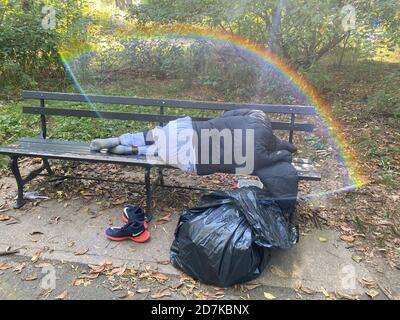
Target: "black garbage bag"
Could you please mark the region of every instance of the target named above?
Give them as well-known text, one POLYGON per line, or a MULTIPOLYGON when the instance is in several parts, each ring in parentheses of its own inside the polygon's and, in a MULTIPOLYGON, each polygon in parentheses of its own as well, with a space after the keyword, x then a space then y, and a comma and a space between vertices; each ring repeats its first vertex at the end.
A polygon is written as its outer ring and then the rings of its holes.
POLYGON ((270 198, 265 192, 256 187, 248 187, 229 192, 218 192, 203 196, 196 208, 186 209, 180 218, 175 233, 175 239, 172 245, 170 254, 172 264, 194 278, 205 283, 222 287, 227 287, 252 280, 259 276, 265 268, 269 260, 271 248, 289 248, 297 241, 297 230, 289 221, 277 203, 271 200, 264 200, 270 198))

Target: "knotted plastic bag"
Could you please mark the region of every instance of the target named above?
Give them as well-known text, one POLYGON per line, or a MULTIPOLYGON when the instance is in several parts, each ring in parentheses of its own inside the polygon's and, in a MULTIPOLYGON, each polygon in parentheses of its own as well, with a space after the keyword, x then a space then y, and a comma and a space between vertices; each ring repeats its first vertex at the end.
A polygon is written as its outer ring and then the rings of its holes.
POLYGON ((171 260, 172 264, 194 278, 205 283, 222 287, 227 287, 252 280, 259 276, 265 268, 269 260, 271 248, 290 248, 297 240, 297 231, 275 201, 269 200, 267 194, 257 187, 248 187, 229 192, 218 192, 203 196, 197 207, 185 210, 178 223, 175 233, 175 239, 171 248, 171 260))

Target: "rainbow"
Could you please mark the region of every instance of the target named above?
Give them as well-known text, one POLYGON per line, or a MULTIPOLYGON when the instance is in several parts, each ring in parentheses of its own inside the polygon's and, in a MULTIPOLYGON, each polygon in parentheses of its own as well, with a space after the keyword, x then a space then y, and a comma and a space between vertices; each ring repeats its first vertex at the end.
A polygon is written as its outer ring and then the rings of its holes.
MULTIPOLYGON (((229 43, 256 56, 270 64, 286 77, 288 81, 302 92, 316 109, 318 114, 326 127, 331 137, 334 141, 338 152, 347 168, 350 181, 350 185, 334 191, 333 193, 341 192, 355 189, 368 183, 362 172, 355 150, 351 146, 348 138, 343 127, 335 118, 330 106, 320 95, 317 89, 283 59, 269 50, 263 45, 250 40, 233 33, 189 25, 182 24, 178 24, 166 26, 158 26, 140 27, 128 23, 113 31, 113 35, 128 39, 133 36, 146 38, 157 37, 167 37, 204 38, 229 43)), ((68 44, 68 48, 60 49, 60 55, 65 66, 69 73, 81 92, 83 91, 75 77, 68 66, 68 61, 91 50, 91 46, 78 43, 73 44, 68 44)), ((325 192, 322 194, 332 194, 325 192)))

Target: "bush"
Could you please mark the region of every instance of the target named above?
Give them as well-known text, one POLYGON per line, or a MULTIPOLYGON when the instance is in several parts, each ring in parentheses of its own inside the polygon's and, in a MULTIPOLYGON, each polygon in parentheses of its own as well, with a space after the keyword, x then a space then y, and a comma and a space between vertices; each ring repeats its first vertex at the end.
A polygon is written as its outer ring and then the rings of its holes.
POLYGON ((321 92, 326 94, 330 94, 335 92, 337 89, 337 85, 335 81, 329 73, 324 70, 321 70, 321 65, 315 65, 314 67, 309 70, 306 74, 307 79, 321 92))
POLYGON ((129 77, 137 77, 141 78, 152 77, 162 80, 181 80, 182 88, 189 89, 198 86, 208 88, 228 100, 243 100, 255 102, 282 103, 294 103, 302 101, 303 96, 292 87, 286 78, 265 62, 244 52, 233 46, 209 41, 193 39, 134 39, 109 45, 94 48, 94 51, 78 58, 69 63, 74 74, 83 88, 100 88, 103 84, 129 77))
POLYGON ((377 90, 368 96, 367 110, 369 114, 373 114, 379 116, 400 118, 400 90, 399 92, 400 84, 400 71, 396 71, 387 76, 384 81, 382 88, 377 90))
POLYGON ((0 0, 0 82, 1 94, 8 97, 21 87, 35 89, 43 76, 47 78, 56 75, 65 74, 58 52, 59 47, 68 39, 79 39, 79 33, 85 21, 82 10, 86 1, 77 2, 70 0, 63 1, 49 0, 35 1, 31 0, 19 1, 0 0), (53 6, 56 10, 57 28, 53 29, 47 29, 42 26, 43 13, 42 9, 45 4, 53 6))

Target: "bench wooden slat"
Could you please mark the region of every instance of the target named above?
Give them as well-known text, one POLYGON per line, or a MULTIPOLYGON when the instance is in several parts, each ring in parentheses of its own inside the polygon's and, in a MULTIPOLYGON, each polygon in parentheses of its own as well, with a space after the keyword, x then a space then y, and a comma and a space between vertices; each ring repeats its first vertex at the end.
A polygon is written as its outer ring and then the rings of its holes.
MULTIPOLYGON (((64 145, 67 147, 72 149, 75 148, 81 149, 82 148, 87 148, 88 143, 80 141, 72 141, 57 139, 45 139, 38 138, 24 137, 17 142, 20 143, 24 143, 22 144, 27 145, 30 143, 36 143, 41 144, 45 143, 47 148, 53 145, 64 145)), ((308 164, 312 165, 313 164, 311 160, 310 159, 302 158, 293 158, 293 163, 308 164)))
POLYGON ((127 156, 115 155, 106 153, 92 152, 89 149, 89 145, 83 143, 79 146, 76 142, 73 147, 67 143, 63 145, 51 145, 43 143, 23 143, 22 141, 18 141, 6 147, 0 147, 0 154, 1 154, 36 157, 44 157, 50 159, 74 160, 78 161, 111 163, 118 164, 131 164, 143 166, 163 166, 167 167, 159 158, 153 157, 133 156, 131 155, 127 156))
MULTIPOLYGON (((46 139, 46 140, 35 138, 24 138, 11 145, 12 146, 18 148, 18 146, 22 146, 27 149, 31 148, 36 149, 40 148, 49 151, 56 152, 62 150, 68 152, 88 153, 88 144, 84 142, 74 141, 70 141, 54 139, 46 139), (37 145, 44 145, 41 147, 37 145)), ((312 170, 316 170, 309 159, 293 158, 293 162, 298 168, 302 168, 303 171, 312 170)), ((89 154, 93 154, 91 151, 89 154)))
MULTIPOLYGON (((143 114, 123 112, 101 111, 77 109, 54 108, 28 107, 23 107, 23 113, 30 114, 35 114, 57 116, 86 117, 112 120, 135 121, 158 122, 163 122, 165 123, 181 117, 181 116, 160 115, 152 114, 143 114)), ((271 123, 274 130, 289 130, 307 132, 312 132, 314 128, 314 125, 309 123, 294 123, 293 125, 289 123, 272 121, 271 123)), ((213 118, 199 117, 192 117, 193 120, 198 121, 202 121, 211 119, 213 118)))
MULTIPOLYGON (((24 156, 37 157, 43 157, 51 159, 57 159, 107 163, 146 166, 155 166, 172 168, 165 164, 157 157, 148 157, 133 155, 122 156, 96 152, 91 152, 89 148, 89 144, 84 142, 71 141, 33 138, 24 138, 8 146, 0 147, 0 154, 24 156)), ((293 164, 298 172, 300 179, 305 180, 314 180, 319 181, 321 178, 320 173, 305 159, 297 159, 293 164)))
MULTIPOLYGON (((88 143, 80 141, 72 141, 57 139, 46 139, 36 138, 25 137, 11 145, 15 145, 22 144, 27 147, 29 147, 29 144, 42 144, 40 145, 46 144, 45 148, 52 148, 53 144, 57 148, 63 148, 71 150, 87 150, 88 146, 88 143)), ((313 165, 312 161, 310 159, 302 158, 297 158, 293 158, 293 163, 313 165)))
POLYGON ((241 103, 211 102, 207 101, 180 100, 164 99, 141 98, 137 97, 116 96, 94 95, 88 95, 72 93, 43 92, 41 91, 23 91, 22 94, 23 98, 30 99, 34 99, 55 100, 77 102, 98 103, 110 104, 133 105, 155 107, 164 107, 181 108, 198 109, 221 110, 234 110, 242 108, 255 109, 261 110, 267 113, 302 114, 305 115, 315 115, 317 110, 312 106, 288 105, 249 104, 241 103))

